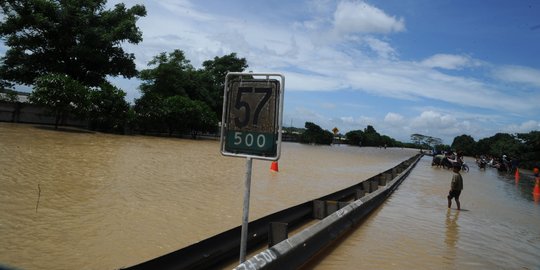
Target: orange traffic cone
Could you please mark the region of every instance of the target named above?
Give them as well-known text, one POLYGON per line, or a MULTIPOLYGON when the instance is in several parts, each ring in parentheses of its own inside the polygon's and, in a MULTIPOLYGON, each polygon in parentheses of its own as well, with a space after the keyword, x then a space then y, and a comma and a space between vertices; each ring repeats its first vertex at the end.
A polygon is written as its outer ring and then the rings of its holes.
POLYGON ((277 172, 279 171, 278 167, 278 163, 277 161, 273 161, 271 165, 270 170, 273 171, 277 172))
POLYGON ((540 177, 537 177, 536 179, 535 186, 533 190, 533 195, 539 195, 540 197, 540 177))
POLYGON ((520 178, 519 170, 520 169, 516 168, 515 177, 515 181, 518 182, 519 182, 520 178))

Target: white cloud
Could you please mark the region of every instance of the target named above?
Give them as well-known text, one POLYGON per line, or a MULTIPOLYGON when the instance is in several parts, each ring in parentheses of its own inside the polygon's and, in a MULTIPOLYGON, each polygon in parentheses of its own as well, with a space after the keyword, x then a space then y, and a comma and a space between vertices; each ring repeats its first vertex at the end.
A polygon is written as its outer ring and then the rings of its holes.
POLYGON ((404 119, 405 118, 401 115, 397 113, 388 112, 384 119, 384 122, 386 122, 390 124, 402 124, 404 119))
POLYGON ((366 37, 364 40, 370 48, 378 54, 378 56, 384 59, 394 58, 396 56, 396 52, 394 48, 388 43, 372 37, 366 37))
POLYGON ((359 64, 354 69, 346 69, 344 81, 351 84, 352 89, 359 89, 377 95, 388 97, 413 100, 421 98, 425 98, 444 101, 452 104, 477 108, 484 108, 492 110, 502 110, 506 112, 523 113, 530 113, 538 107, 536 102, 540 97, 540 92, 530 93, 525 98, 518 93, 511 93, 503 89, 499 89, 495 86, 474 78, 446 74, 439 71, 408 62, 398 61, 365 61, 359 64))
POLYGON ((524 83, 530 85, 534 87, 540 87, 540 70, 527 67, 519 66, 505 66, 494 69, 494 76, 499 79, 505 81, 509 82, 524 83))
POLYGON ((352 33, 383 33, 400 32, 405 30, 404 18, 397 19, 396 17, 387 15, 385 12, 378 8, 370 5, 363 1, 359 1, 355 2, 351 1, 341 1, 338 5, 334 15, 334 30, 339 33, 343 34, 352 33))
POLYGON ((354 122, 354 118, 351 116, 347 116, 345 117, 341 117, 340 119, 345 123, 349 124, 353 124, 354 122))
POLYGON ((432 111, 425 111, 420 114, 420 116, 413 118, 411 125, 414 127, 422 128, 439 129, 444 129, 457 124, 457 120, 454 116, 447 114, 442 114, 438 112, 432 111))
POLYGON ((454 70, 458 70, 467 67, 474 66, 478 66, 479 62, 466 55, 439 54, 436 54, 422 61, 421 64, 424 66, 432 68, 440 68, 454 70))
POLYGON ((518 124, 513 124, 503 128, 504 132, 509 133, 527 133, 531 131, 540 131, 540 121, 531 120, 518 124))

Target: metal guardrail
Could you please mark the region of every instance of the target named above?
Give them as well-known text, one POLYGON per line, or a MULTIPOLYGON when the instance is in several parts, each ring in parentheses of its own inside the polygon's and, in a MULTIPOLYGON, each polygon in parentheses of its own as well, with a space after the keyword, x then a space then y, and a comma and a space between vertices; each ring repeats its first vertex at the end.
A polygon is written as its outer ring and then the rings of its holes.
MULTIPOLYGON (((250 258, 235 269, 288 269, 297 267, 308 260, 323 247, 357 223, 385 200, 399 185, 406 177, 422 156, 418 154, 392 168, 352 186, 314 200, 291 207, 250 222, 247 243, 247 250, 253 250, 268 242, 269 228, 269 223, 287 223, 289 229, 293 230, 317 218, 322 220, 301 232, 250 258), (322 209, 315 209, 316 201, 330 202, 341 202, 335 204, 336 208, 332 209, 328 208, 323 204, 323 217, 317 217, 316 212, 322 209)), ((200 269, 217 268, 221 265, 228 264, 239 257, 241 227, 239 226, 173 252, 139 264, 124 269, 136 270, 155 269, 171 270, 176 269, 200 269)))

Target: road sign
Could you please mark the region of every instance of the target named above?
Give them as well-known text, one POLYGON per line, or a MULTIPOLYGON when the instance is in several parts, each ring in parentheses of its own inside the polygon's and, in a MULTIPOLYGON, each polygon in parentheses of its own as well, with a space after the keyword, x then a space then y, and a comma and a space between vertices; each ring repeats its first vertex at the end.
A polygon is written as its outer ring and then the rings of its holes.
POLYGON ((284 76, 277 74, 232 73, 228 73, 226 77, 224 96, 224 102, 221 133, 221 153, 228 156, 250 157, 258 159, 278 160, 280 151, 282 120, 282 105, 284 76))
POLYGON ((246 157, 246 171, 242 222, 240 252, 240 263, 245 262, 248 234, 248 222, 252 164, 252 158, 270 160, 278 160, 280 155, 282 130, 282 119, 284 88, 284 77, 279 74, 264 74, 229 72, 226 76, 224 94, 223 113, 221 125, 221 153, 227 156, 246 157))

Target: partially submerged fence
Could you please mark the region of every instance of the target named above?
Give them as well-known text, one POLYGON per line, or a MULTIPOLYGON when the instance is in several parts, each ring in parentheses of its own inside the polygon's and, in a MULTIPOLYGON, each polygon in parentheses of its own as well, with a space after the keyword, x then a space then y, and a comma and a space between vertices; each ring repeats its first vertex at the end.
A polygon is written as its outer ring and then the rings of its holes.
MULTIPOLYGON (((0 122, 28 123, 37 124, 41 124, 54 125, 56 120, 54 116, 47 112, 46 108, 41 106, 29 103, 15 102, 10 102, 0 101, 0 122)), ((60 124, 63 125, 83 127, 87 126, 86 121, 75 120, 68 117, 63 117, 60 124)))

